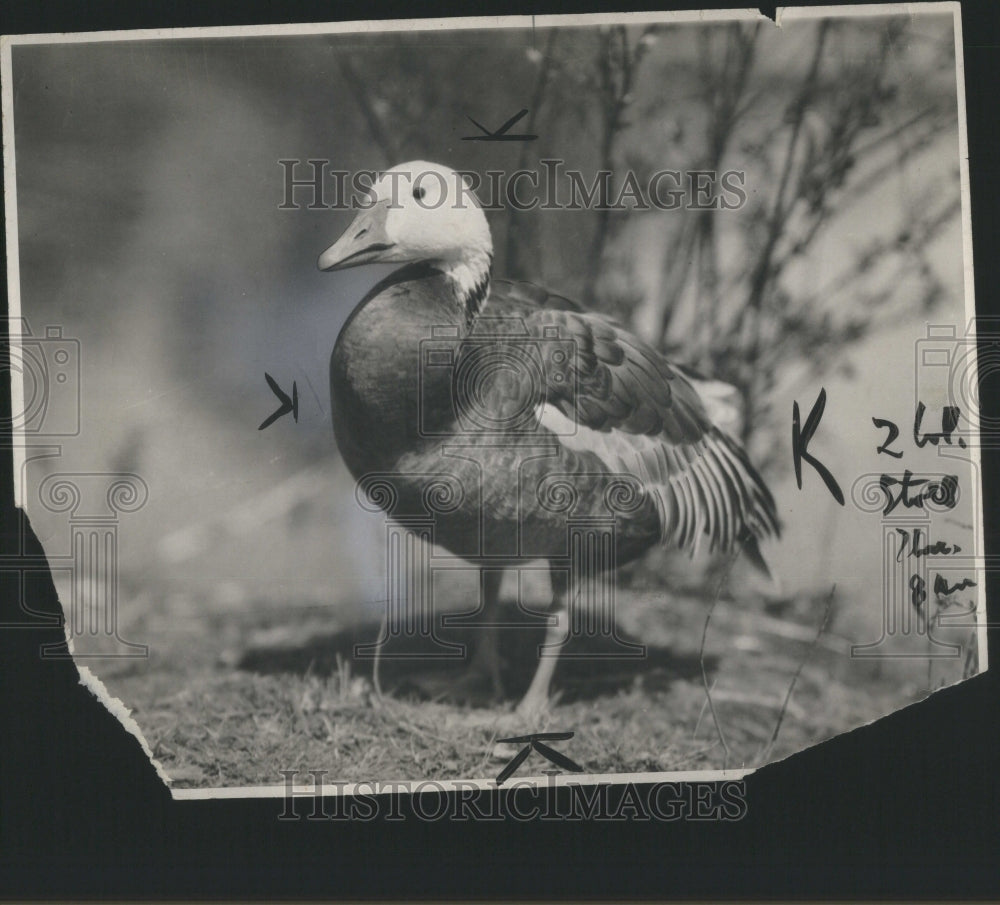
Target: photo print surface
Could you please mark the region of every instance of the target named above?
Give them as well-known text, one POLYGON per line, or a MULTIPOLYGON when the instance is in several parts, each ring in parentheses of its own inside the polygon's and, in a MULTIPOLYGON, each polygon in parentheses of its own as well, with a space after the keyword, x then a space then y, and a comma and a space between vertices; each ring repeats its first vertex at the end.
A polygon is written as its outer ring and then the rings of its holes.
POLYGON ((17 492, 50 561, 74 658, 87 680, 140 734, 175 796, 275 794, 320 780, 348 793, 357 783, 558 782, 736 776, 874 720, 985 669, 978 391, 959 12, 956 3, 784 12, 781 24, 744 12, 389 22, 11 38, 2 49, 17 492))

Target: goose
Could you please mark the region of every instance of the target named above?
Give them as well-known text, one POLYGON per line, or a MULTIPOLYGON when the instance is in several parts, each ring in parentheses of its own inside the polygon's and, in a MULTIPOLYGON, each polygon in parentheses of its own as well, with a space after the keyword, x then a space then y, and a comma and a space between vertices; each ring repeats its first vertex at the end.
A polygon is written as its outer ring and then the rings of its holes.
MULTIPOLYGON (((545 494, 571 493, 573 517, 608 519, 608 492, 629 481, 628 504, 613 511, 613 548, 604 567, 616 568, 661 543, 693 553, 705 542, 713 552, 740 551, 763 572, 768 572, 757 541, 781 534, 773 496, 741 446, 712 418, 713 396, 699 391, 699 380, 613 320, 531 283, 494 280, 491 231, 468 177, 442 165, 415 160, 384 171, 372 185, 365 203, 348 228, 317 260, 322 272, 373 264, 398 265, 354 306, 334 345, 329 366, 333 432, 343 460, 356 481, 376 473, 394 477, 394 513, 420 510, 429 476, 446 476, 459 486, 458 502, 435 515, 434 543, 481 568, 483 623, 494 622, 504 568, 547 559, 553 591, 545 640, 551 653, 566 636, 570 581, 566 567, 567 507, 546 504, 545 494)), ((533 680, 514 714, 531 719, 547 711, 556 656, 540 656, 533 680)), ((484 630, 470 668, 486 673, 500 695, 496 632, 484 630)))

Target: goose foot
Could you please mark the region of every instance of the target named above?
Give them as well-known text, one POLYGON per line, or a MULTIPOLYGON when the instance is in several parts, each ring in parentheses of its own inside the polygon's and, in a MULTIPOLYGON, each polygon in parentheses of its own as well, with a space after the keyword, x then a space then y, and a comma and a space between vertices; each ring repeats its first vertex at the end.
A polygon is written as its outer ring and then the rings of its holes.
POLYGON ((433 700, 458 705, 477 707, 487 707, 496 706, 502 699, 502 693, 498 691, 492 677, 471 666, 456 678, 452 672, 434 672, 411 678, 410 682, 422 694, 433 700))
POLYGON ((457 678, 452 674, 435 673, 412 679, 413 683, 425 694, 434 699, 460 705, 479 707, 494 706, 503 700, 503 687, 501 677, 501 663, 495 632, 485 631, 468 666, 457 678))
POLYGON ((485 669, 474 661, 461 676, 452 682, 446 698, 455 702, 476 706, 497 705, 503 698, 503 689, 500 680, 499 663, 495 670, 491 668, 485 669))
POLYGON ((531 725, 537 725, 543 717, 548 715, 551 703, 546 691, 531 688, 517 706, 514 712, 519 719, 531 725))

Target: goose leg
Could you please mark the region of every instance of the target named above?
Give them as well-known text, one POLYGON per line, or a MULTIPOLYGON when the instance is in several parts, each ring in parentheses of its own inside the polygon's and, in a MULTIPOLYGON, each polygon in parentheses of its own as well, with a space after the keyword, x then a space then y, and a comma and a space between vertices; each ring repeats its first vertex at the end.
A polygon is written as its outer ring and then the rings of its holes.
POLYGON ((433 699, 447 700, 453 703, 475 706, 486 706, 502 700, 501 665, 498 640, 499 594, 502 570, 482 569, 481 574, 481 605, 476 611, 463 615, 462 622, 471 637, 466 646, 466 661, 464 669, 456 677, 455 670, 448 668, 443 673, 430 673, 414 678, 414 683, 433 699), (467 623, 465 616, 477 617, 473 623, 467 623))
POLYGON ((566 601, 568 580, 565 572, 552 570, 550 574, 553 591, 553 598, 550 610, 552 621, 546 631, 545 644, 540 653, 539 663, 529 689, 515 710, 520 717, 533 718, 544 712, 548 705, 550 684, 558 661, 559 645, 565 640, 567 621, 566 601))
POLYGON ((498 569, 482 569, 481 573, 483 606, 482 625, 477 628, 478 641, 468 670, 472 677, 485 677, 489 680, 494 697, 499 700, 503 696, 498 630, 495 624, 498 620, 499 594, 503 571, 498 569))

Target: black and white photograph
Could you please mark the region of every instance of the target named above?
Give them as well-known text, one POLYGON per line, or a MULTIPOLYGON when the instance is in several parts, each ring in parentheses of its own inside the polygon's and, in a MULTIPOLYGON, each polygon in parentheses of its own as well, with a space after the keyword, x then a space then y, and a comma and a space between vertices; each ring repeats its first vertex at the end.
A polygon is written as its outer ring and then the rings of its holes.
MULTIPOLYGON (((979 370, 994 367, 977 352, 961 13, 957 2, 781 10, 778 23, 755 11, 524 16, 11 36, 2 43, 4 166, 15 494, 41 544, 60 600, 66 641, 40 656, 71 657, 84 684, 140 743, 173 798, 329 796, 570 785, 584 802, 593 783, 722 781, 718 819, 739 817, 741 780, 752 772, 910 706, 987 670, 979 370)), ((25 591, 20 624, 44 622, 25 591)))

